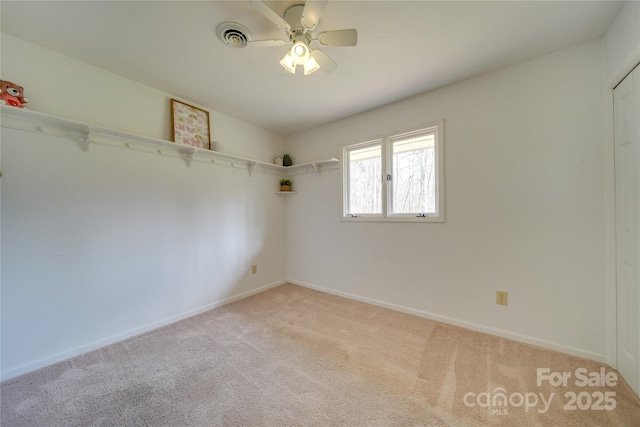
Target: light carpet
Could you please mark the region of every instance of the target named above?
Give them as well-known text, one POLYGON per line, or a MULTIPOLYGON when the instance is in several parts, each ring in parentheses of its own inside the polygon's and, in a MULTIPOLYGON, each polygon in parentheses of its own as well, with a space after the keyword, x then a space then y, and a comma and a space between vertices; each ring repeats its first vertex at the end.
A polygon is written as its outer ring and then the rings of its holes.
POLYGON ((0 422, 2 426, 457 426, 640 426, 640 400, 614 370, 602 364, 300 287, 286 284, 188 319, 1 383, 0 422), (537 385, 538 368, 548 368, 550 379, 562 378, 556 373, 570 372, 567 383, 553 386, 546 380, 537 385), (617 385, 595 384, 602 368, 609 377, 618 376, 617 385), (592 385, 582 385, 582 373, 581 368, 592 385), (577 399, 572 406, 572 392, 577 399))

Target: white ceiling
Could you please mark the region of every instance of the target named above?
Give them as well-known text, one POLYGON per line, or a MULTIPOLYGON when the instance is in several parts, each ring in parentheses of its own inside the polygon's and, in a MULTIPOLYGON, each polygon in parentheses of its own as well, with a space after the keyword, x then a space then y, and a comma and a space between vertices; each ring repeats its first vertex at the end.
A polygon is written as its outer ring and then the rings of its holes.
MULTIPOLYGON (((235 21, 249 28, 253 39, 285 38, 285 33, 257 12, 246 0, 224 1, 3 1, 0 5, 2 31, 74 58, 285 136, 525 60, 603 36, 624 2, 606 1, 470 1, 328 1, 318 27, 319 31, 348 28, 358 29, 358 45, 354 47, 329 47, 322 49, 339 64, 333 73, 317 72, 308 76, 287 74, 278 63, 289 47, 231 49, 217 39, 215 26, 224 21, 235 21)), ((304 1, 266 1, 280 16, 290 6, 304 1)))

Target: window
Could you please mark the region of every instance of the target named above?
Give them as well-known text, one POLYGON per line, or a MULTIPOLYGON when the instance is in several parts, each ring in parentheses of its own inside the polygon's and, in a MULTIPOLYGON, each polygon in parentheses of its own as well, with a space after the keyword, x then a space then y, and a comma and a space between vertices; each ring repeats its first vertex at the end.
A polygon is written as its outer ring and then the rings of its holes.
POLYGON ((343 152, 343 219, 350 221, 379 221, 444 222, 444 192, 443 123, 438 124, 407 132, 344 147, 343 152))

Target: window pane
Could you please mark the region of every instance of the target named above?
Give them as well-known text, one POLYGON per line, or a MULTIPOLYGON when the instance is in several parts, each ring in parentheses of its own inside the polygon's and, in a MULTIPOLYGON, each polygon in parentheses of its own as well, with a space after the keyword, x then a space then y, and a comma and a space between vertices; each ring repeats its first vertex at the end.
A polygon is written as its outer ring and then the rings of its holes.
POLYGON ((362 148, 349 150, 349 174, 348 213, 353 214, 382 214, 381 194, 382 154, 381 145, 373 145, 362 148))
POLYGON ((393 213, 400 214, 416 214, 423 213, 432 214, 436 212, 436 184, 435 153, 434 146, 435 138, 433 134, 423 134, 395 140, 392 142, 393 162, 392 199, 393 213))

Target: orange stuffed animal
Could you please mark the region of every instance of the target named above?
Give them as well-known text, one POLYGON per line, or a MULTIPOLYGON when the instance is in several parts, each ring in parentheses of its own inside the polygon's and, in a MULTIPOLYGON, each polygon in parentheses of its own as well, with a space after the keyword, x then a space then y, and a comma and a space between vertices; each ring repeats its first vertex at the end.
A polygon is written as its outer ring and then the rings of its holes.
POLYGON ((24 91, 23 87, 19 86, 12 82, 8 81, 0 80, 0 104, 7 104, 15 107, 22 108, 27 108, 23 105, 29 102, 24 96, 24 91))

